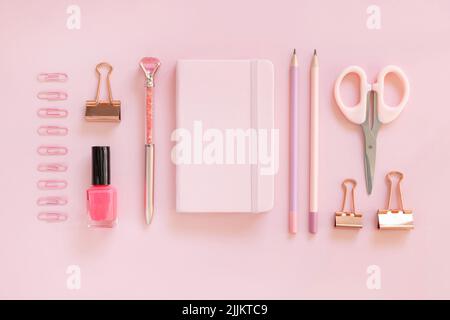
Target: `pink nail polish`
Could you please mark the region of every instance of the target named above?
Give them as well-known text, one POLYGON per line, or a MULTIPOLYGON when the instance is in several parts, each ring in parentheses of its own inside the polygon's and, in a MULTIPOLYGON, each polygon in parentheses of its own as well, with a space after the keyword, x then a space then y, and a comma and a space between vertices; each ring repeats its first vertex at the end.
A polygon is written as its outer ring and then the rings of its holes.
POLYGON ((94 146, 92 149, 92 186, 87 191, 87 202, 89 221, 88 223, 89 227, 105 227, 110 228, 115 226, 117 222, 117 193, 115 188, 110 185, 110 150, 109 146, 94 146))

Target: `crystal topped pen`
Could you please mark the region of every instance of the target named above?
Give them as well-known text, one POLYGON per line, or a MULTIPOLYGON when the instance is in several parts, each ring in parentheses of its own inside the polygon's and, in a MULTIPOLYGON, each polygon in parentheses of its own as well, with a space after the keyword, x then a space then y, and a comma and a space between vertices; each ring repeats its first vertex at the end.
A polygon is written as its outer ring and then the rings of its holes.
POLYGON ((155 149, 153 141, 153 99, 154 77, 160 65, 159 59, 152 57, 145 57, 140 60, 140 65, 145 74, 146 78, 145 86, 146 88, 146 106, 145 129, 145 208, 145 213, 146 223, 150 225, 154 211, 154 175, 155 149))

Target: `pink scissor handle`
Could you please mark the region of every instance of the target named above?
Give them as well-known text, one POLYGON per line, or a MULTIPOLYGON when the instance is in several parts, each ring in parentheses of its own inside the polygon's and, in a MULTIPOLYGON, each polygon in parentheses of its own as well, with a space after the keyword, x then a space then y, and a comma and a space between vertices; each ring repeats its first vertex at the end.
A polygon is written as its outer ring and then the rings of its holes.
POLYGON ((339 76, 335 83, 334 92, 335 99, 337 104, 341 111, 348 120, 356 124, 361 124, 365 121, 366 117, 367 92, 371 90, 371 86, 367 83, 367 75, 361 67, 357 66, 350 66, 345 69, 339 76), (351 73, 355 73, 359 77, 360 83, 360 100, 355 106, 351 107, 346 106, 343 101, 340 92, 340 87, 342 82, 345 77, 351 73))
POLYGON ((409 82, 405 74, 399 67, 393 65, 389 65, 382 69, 378 76, 377 81, 373 86, 373 90, 377 92, 378 96, 378 118, 380 122, 385 124, 390 122, 397 118, 404 108, 409 99, 410 91, 410 87, 409 82), (384 90, 385 80, 386 76, 391 73, 395 74, 399 79, 403 86, 404 92, 402 98, 400 102, 397 106, 389 106, 384 100, 384 90))

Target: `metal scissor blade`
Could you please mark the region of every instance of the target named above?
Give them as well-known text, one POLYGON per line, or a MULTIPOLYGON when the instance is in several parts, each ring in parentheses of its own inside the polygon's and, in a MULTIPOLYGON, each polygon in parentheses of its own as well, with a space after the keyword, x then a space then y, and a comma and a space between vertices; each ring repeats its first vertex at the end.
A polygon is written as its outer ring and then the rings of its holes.
POLYGON ((371 131, 367 130, 364 131, 365 139, 365 149, 364 156, 365 174, 366 188, 369 195, 371 194, 373 186, 374 174, 375 170, 376 148, 376 139, 373 135, 371 131))
POLYGON ((371 91, 367 94, 366 117, 365 122, 361 126, 363 130, 364 136, 364 158, 365 174, 366 188, 369 195, 371 194, 373 186, 375 168, 376 152, 376 142, 378 131, 381 125, 378 118, 377 96, 376 92, 371 91))
POLYGON ((366 153, 364 158, 365 171, 365 175, 366 189, 368 194, 370 195, 372 191, 373 185, 373 171, 374 171, 367 154, 366 153))

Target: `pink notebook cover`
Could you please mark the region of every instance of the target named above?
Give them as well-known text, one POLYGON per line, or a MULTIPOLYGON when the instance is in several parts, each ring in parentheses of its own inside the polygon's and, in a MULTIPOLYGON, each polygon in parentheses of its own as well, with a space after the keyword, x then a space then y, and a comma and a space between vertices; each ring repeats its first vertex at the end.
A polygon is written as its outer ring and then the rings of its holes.
POLYGON ((278 153, 278 143, 274 136, 274 77, 273 64, 266 60, 179 60, 177 64, 177 102, 176 119, 177 129, 172 138, 175 144, 172 154, 172 159, 176 164, 176 211, 181 212, 263 212, 271 210, 274 202, 274 176, 278 167, 274 165, 273 153, 278 153), (272 160, 268 156, 271 152, 272 160))

